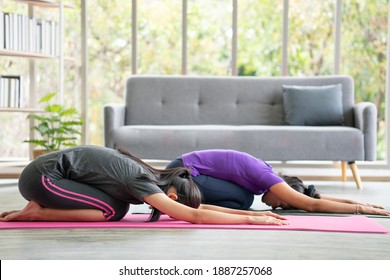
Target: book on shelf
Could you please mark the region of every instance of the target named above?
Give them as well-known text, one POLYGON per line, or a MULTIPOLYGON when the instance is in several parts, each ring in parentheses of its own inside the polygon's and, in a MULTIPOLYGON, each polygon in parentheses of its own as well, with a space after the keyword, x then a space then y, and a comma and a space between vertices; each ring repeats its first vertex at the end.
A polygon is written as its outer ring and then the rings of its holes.
POLYGON ((34 53, 51 56, 57 56, 59 53, 59 35, 58 37, 59 32, 58 23, 53 20, 38 19, 34 17, 29 17, 24 15, 0 11, 0 49, 12 50, 13 51, 34 53))
POLYGON ((0 78, 0 108, 24 108, 24 98, 23 91, 22 80, 21 76, 3 75, 0 78))
POLYGON ((4 41, 5 43, 4 36, 4 28, 5 30, 4 23, 4 12, 2 11, 0 11, 0 49, 3 48, 4 48, 4 41))

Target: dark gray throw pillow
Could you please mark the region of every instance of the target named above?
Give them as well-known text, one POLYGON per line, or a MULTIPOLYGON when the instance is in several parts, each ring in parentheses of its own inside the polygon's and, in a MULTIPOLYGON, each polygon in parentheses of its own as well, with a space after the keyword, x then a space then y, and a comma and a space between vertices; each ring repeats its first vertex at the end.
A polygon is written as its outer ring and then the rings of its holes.
POLYGON ((285 114, 285 120, 288 125, 305 125, 320 126, 343 125, 344 122, 342 104, 342 84, 334 84, 336 85, 318 86, 303 86, 283 85, 283 102, 285 114))

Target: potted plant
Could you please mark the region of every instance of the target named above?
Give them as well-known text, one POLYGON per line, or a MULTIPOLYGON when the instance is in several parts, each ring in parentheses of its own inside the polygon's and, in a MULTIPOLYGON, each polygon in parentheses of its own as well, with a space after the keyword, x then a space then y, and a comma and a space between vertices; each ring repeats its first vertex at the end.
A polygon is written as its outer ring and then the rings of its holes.
POLYGON ((34 146, 33 153, 33 159, 40 155, 53 151, 59 150, 66 147, 72 146, 76 146, 80 138, 81 132, 81 128, 83 124, 83 120, 77 109, 73 107, 65 107, 62 105, 52 102, 53 98, 58 94, 55 93, 49 93, 40 99, 38 103, 45 104, 44 113, 35 114, 30 114, 26 117, 35 122, 32 129, 39 134, 39 137, 33 139, 25 140, 26 143, 30 143, 34 146))

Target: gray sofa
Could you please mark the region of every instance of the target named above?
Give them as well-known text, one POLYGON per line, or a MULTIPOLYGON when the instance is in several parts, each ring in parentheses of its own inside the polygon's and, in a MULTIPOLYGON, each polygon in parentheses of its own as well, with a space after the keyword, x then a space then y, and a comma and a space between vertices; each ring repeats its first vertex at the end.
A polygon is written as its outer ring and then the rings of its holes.
POLYGON ((349 163, 358 188, 362 188, 355 161, 371 161, 376 159, 376 128, 377 114, 375 105, 368 102, 354 103, 354 83, 352 77, 339 75, 334 76, 290 77, 206 77, 184 76, 132 76, 127 79, 125 100, 123 104, 107 104, 104 109, 104 128, 105 146, 112 147, 124 146, 141 159, 171 160, 183 153, 195 150, 219 148, 240 150, 269 161, 290 161, 319 160, 342 161, 342 179, 346 181, 345 170, 349 163))

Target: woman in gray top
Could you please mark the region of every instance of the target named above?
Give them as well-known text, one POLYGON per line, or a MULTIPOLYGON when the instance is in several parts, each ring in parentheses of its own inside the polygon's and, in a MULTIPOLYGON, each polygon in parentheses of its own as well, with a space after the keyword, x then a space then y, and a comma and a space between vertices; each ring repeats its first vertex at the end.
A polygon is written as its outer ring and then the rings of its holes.
POLYGON ((193 223, 268 224, 286 224, 285 218, 271 212, 257 212, 229 209, 216 206, 201 204, 201 193, 192 180, 188 169, 181 167, 163 170, 155 169, 126 151, 94 146, 77 146, 42 156, 31 162, 23 171, 19 180, 19 189, 23 197, 29 201, 26 207, 19 211, 13 211, 5 212, 0 215, 0 220, 5 221, 116 221, 122 219, 129 210, 129 205, 146 203, 152 206, 153 210, 149 221, 157 221, 162 212, 176 219, 193 223))

